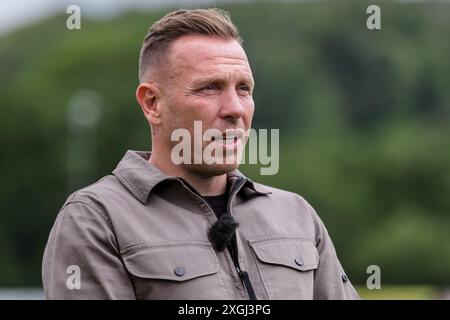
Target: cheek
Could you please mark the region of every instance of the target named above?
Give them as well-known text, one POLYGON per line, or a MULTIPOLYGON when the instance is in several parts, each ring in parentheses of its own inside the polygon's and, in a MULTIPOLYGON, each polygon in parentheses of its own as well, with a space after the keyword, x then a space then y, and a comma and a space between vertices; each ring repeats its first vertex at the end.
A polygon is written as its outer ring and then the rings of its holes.
POLYGON ((194 121, 201 121, 203 130, 210 127, 216 116, 217 109, 214 102, 209 99, 194 98, 188 97, 184 97, 181 99, 174 100, 171 106, 172 112, 172 116, 175 120, 171 121, 179 128, 185 128, 189 130, 189 131, 193 131, 194 125, 194 121))
POLYGON ((214 121, 214 120, 217 115, 219 108, 218 103, 215 99, 205 98, 200 98, 198 99, 194 99, 190 101, 186 105, 186 110, 188 110, 185 116, 193 121, 196 120, 200 120, 207 124, 209 124, 214 121))
POLYGON ((247 101, 246 107, 246 111, 244 117, 245 125, 248 127, 246 128, 250 128, 252 120, 254 113, 254 108, 255 110, 253 99, 250 99, 250 101, 247 101))
POLYGON ((186 122, 186 116, 188 115, 183 114, 183 107, 178 104, 174 101, 167 101, 167 104, 164 105, 164 110, 162 113, 162 129, 166 136, 170 137, 175 130, 181 128, 190 129, 186 122))
POLYGON ((179 119, 177 115, 178 114, 177 109, 173 106, 169 104, 166 104, 163 109, 161 113, 162 118, 163 126, 164 127, 169 130, 173 130, 173 128, 177 126, 177 120, 179 119))

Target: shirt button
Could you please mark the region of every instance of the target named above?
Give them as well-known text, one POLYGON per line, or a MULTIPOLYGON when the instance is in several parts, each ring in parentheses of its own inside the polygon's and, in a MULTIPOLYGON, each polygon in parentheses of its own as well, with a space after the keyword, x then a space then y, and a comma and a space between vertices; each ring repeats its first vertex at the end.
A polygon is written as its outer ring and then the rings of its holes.
POLYGON ((347 283, 349 280, 347 276, 345 275, 347 274, 342 274, 342 281, 345 283, 347 283))
POLYGON ((294 260, 297 265, 302 266, 304 265, 304 261, 303 261, 302 257, 296 257, 294 260))
POLYGON ((185 269, 181 267, 177 267, 174 269, 174 273, 178 276, 183 276, 185 273, 185 269))

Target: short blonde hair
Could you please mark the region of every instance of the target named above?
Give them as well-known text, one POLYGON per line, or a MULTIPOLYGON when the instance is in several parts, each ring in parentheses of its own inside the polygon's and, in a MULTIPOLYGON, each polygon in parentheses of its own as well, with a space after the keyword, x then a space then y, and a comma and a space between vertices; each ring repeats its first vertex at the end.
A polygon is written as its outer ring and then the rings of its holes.
POLYGON ((161 57, 166 53, 167 49, 172 42, 183 35, 196 34, 214 36, 220 37, 226 39, 234 39, 242 45, 242 40, 236 27, 231 20, 228 12, 217 8, 212 8, 208 9, 190 9, 192 10, 183 9, 171 12, 153 24, 149 29, 145 37, 140 51, 139 64, 139 79, 142 83, 145 74, 149 66, 154 67, 161 63, 161 57))

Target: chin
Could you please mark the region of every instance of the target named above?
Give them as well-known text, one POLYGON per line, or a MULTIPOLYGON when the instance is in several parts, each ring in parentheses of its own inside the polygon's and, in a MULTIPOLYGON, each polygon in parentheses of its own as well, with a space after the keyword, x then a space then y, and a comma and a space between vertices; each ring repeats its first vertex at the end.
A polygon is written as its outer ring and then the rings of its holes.
POLYGON ((215 176, 219 176, 225 174, 234 170, 238 168, 240 166, 237 164, 195 164, 193 165, 189 165, 189 166, 188 170, 199 175, 210 177, 215 176))

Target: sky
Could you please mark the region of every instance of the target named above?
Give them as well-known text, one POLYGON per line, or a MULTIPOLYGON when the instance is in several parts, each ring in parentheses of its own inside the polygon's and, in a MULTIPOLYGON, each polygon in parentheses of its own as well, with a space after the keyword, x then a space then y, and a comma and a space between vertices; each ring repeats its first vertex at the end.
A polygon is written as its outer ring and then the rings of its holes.
MULTIPOLYGON (((49 16, 60 13, 66 13, 66 10, 69 5, 79 5, 82 17, 85 13, 88 17, 106 18, 115 16, 127 10, 145 10, 168 7, 177 7, 179 8, 197 6, 218 6, 226 2, 251 2, 256 0, 0 0, 0 35, 6 33, 30 23, 44 19, 49 16)), ((273 1, 288 2, 292 2, 297 0, 272 0, 273 1)), ((424 0, 398 0, 403 2, 420 1, 424 0)), ((449 2, 450 0, 437 0, 441 2, 449 2)), ((298 0, 299 1, 308 1, 306 0, 298 0)))
POLYGON ((79 5, 82 17, 85 13, 86 16, 103 18, 117 15, 124 11, 132 9, 143 10, 168 7, 186 7, 202 5, 203 6, 209 6, 218 5, 225 2, 231 2, 224 0, 130 0, 0 0, 0 35, 6 33, 30 23, 41 20, 49 16, 60 13, 66 13, 66 10, 69 5, 79 5))

